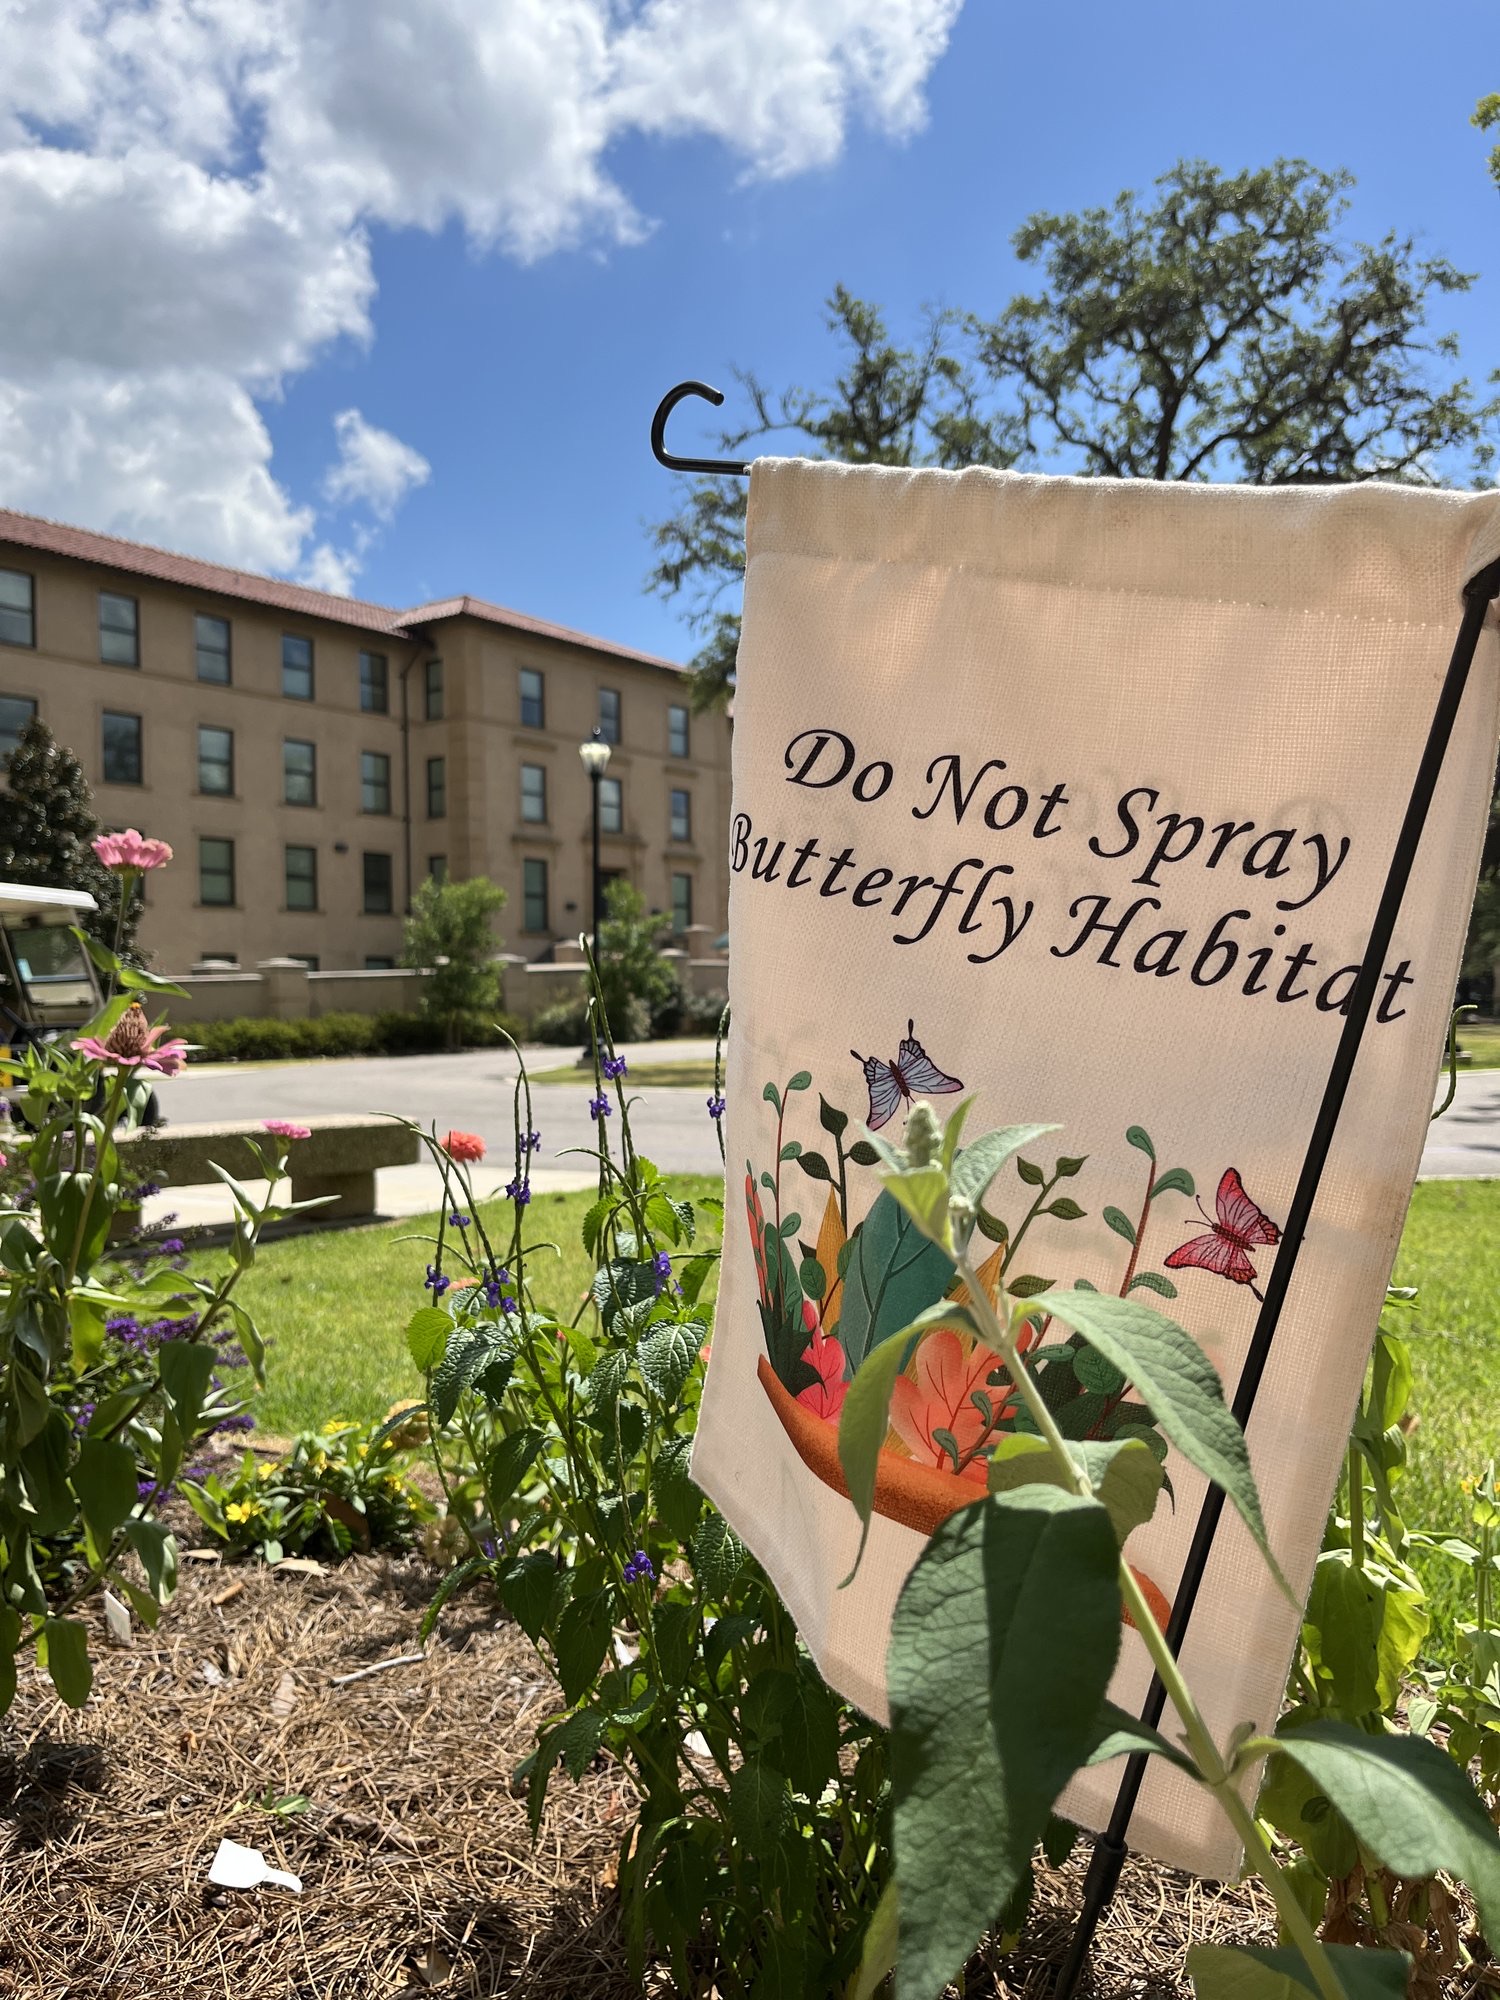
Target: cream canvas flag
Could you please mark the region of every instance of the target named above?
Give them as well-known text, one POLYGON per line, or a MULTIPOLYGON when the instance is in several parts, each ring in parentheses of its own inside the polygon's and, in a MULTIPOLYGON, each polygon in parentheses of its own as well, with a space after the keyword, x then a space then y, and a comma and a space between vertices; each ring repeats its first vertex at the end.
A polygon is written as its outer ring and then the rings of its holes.
MULTIPOLYGON (((1278 491, 759 461, 752 477, 735 721, 726 1261, 693 1473, 776 1580, 826 1678, 872 1715, 884 1716, 883 1665, 892 1605, 926 1533, 983 1485, 986 1448, 1016 1422, 1014 1405, 956 1333, 929 1333, 895 1388, 870 1549, 848 1589, 859 1524, 839 1485, 835 1422, 848 1377, 866 1353, 947 1292, 952 1273, 880 1190, 864 1128, 899 1138, 907 1097, 976 1098, 969 1131, 1035 1120, 1061 1127, 994 1184, 988 1281, 1023 1291, 1082 1282, 1167 1309, 1203 1346, 1231 1391, 1248 1344, 1459 621, 1465 581, 1500 555, 1500 498, 1381 487, 1278 491)), ((1273 1546, 1296 1589, 1306 1589, 1427 1126, 1495 767, 1500 651, 1490 613, 1248 1434, 1273 1546)), ((1182 1657, 1216 1734, 1274 1717, 1298 1627, 1237 1520, 1223 1521, 1182 1657)), ((1127 1382, 1055 1328, 1040 1349, 1063 1430, 1095 1438, 1160 1434, 1127 1382)), ((1201 1793, 1155 1762, 1136 1811, 1131 1842, 1170 1862, 1217 1874, 1234 1865, 1235 1846, 1201 1793)), ((1166 1460, 1174 1496, 1126 1547, 1163 1609, 1171 1602, 1205 1485, 1174 1453, 1166 1460)), ((1118 1782, 1118 1765, 1083 1774, 1063 1799, 1071 1816, 1101 1826, 1118 1782)), ((1112 1695, 1138 1711, 1150 1677, 1145 1648, 1127 1631, 1112 1695)))

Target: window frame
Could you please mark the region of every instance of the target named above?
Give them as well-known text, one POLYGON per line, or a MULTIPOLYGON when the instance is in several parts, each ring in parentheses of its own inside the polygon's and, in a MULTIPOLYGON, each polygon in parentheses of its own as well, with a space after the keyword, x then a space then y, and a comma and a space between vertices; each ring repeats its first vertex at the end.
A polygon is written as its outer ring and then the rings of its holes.
POLYGON ((361 648, 358 655, 359 712, 367 714, 389 714, 389 655, 361 648), (373 671, 378 662, 379 674, 373 671))
POLYGON ((687 704, 670 703, 668 707, 668 755, 676 759, 687 760, 691 757, 691 710, 687 704), (678 745, 678 721, 680 717, 680 749, 678 745))
POLYGON ((425 782, 426 816, 427 820, 438 820, 447 818, 446 754, 439 754, 425 759, 425 782))
POLYGON ((99 663, 135 669, 140 667, 140 602, 138 597, 121 592, 101 589, 97 592, 99 663), (105 603, 129 607, 130 621, 128 625, 108 625, 105 619, 105 603), (106 646, 107 635, 114 635, 129 642, 129 652, 111 653, 106 646))
MULTIPOLYGON (((0 747, 0 769, 19 745, 20 738, 31 721, 35 720, 39 712, 38 698, 0 692, 0 705, 9 702, 25 705, 31 711, 20 729, 14 732, 16 740, 8 749, 0 747)), ((0 746, 6 736, 12 733, 0 726, 0 746)))
POLYGON ((520 815, 521 823, 544 826, 548 824, 548 802, 547 769, 545 765, 523 762, 520 767, 521 779, 519 790, 520 815), (539 781, 539 785, 528 791, 528 777, 534 775, 539 781), (529 804, 539 804, 539 811, 528 811, 529 804))
POLYGON ((198 902, 201 907, 220 908, 237 908, 237 864, 236 843, 233 837, 199 835, 198 840, 198 902), (205 865, 205 850, 209 846, 227 851, 227 868, 212 870, 215 875, 223 874, 227 880, 229 894, 223 899, 208 896, 205 892, 205 879, 208 872, 205 865))
POLYGON ((360 751, 360 813, 374 816, 390 816, 393 810, 391 775, 392 759, 390 753, 368 750, 360 751), (372 782, 367 766, 372 763, 383 766, 383 777, 375 782, 375 795, 384 797, 384 804, 369 804, 372 782))
POLYGON ((144 785, 144 730, 142 714, 135 712, 102 709, 100 713, 101 783, 115 785, 138 787, 144 785), (109 727, 110 722, 128 722, 134 724, 135 776, 128 778, 113 777, 109 770, 109 727))
POLYGON ((542 857, 522 857, 522 934, 534 936, 550 934, 550 876, 547 860, 542 857), (540 922, 534 925, 531 920, 539 898, 540 922), (533 870, 540 870, 540 888, 533 888, 533 870))
POLYGON ((0 643, 26 650, 36 650, 37 641, 36 632, 36 577, 34 572, 25 571, 0 566, 0 581, 12 578, 23 581, 26 586, 27 603, 24 610, 0 598, 0 643), (25 617, 28 635, 25 639, 11 638, 5 635, 4 626, 7 617, 25 617))
POLYGON ((692 793, 687 787, 669 787, 669 841, 674 844, 689 845, 692 840, 692 793), (678 809, 679 800, 682 807, 680 819, 678 809))
POLYGON ((694 876, 688 871, 672 871, 670 876, 672 924, 673 935, 681 936, 692 926, 694 921, 694 876), (679 884, 686 888, 685 904, 685 920, 679 923, 678 896, 679 884))
POLYGON ((541 731, 546 730, 546 683, 544 670, 523 666, 518 668, 519 727, 541 731), (535 695, 527 694, 527 680, 534 680, 536 687, 535 695), (528 708, 534 709, 534 714, 528 714, 528 708))
POLYGON ((194 612, 194 647, 196 679, 202 684, 220 686, 232 685, 232 621, 214 614, 194 612), (211 660, 220 657, 215 648, 204 648, 201 628, 206 625, 221 627, 225 636, 222 657, 224 674, 205 673, 203 667, 205 652, 211 660))
POLYGON ((389 851, 375 850, 362 850, 362 887, 361 914, 387 916, 394 914, 394 865, 393 856, 389 851), (385 867, 384 904, 372 904, 370 898, 371 893, 370 866, 371 861, 383 862, 385 867))
POLYGON ((623 734, 623 707, 620 689, 601 685, 598 689, 597 712, 598 740, 614 747, 621 746, 623 734), (607 709, 610 702, 613 706, 612 717, 607 709))
POLYGON ((601 833, 617 837, 623 835, 625 829, 623 787, 623 779, 619 776, 606 773, 599 778, 599 819, 601 833))
POLYGON ((318 852, 316 845, 307 843, 283 843, 283 884, 284 906, 288 912, 315 912, 319 909, 318 852), (305 903, 294 901, 292 897, 293 876, 290 858, 294 855, 309 857, 310 865, 305 879, 310 886, 311 900, 305 903))
POLYGON ((234 731, 222 725, 211 725, 199 723, 197 727, 197 789, 199 796, 229 798, 235 798, 235 764, 234 731), (206 735, 222 737, 227 745, 227 754, 221 759, 205 758, 204 739, 206 735), (212 765, 221 764, 227 774, 227 784, 222 787, 208 786, 204 781, 205 763, 212 765))
POLYGON ((429 722, 439 721, 445 719, 445 684, 444 661, 440 656, 423 661, 423 720, 429 722))
POLYGON ((282 738, 282 764, 283 786, 281 804, 297 809, 312 809, 318 806, 318 746, 314 740, 282 738), (309 782, 310 796, 304 799, 294 798, 290 793, 289 782, 293 775, 288 765, 287 752, 293 748, 307 750, 310 754, 309 768, 306 774, 309 782))
POLYGON ((316 666, 315 641, 305 635, 282 631, 281 636, 281 693, 283 698, 312 703, 316 698, 316 666), (301 692, 288 685, 289 675, 302 672, 305 668, 288 660, 288 647, 301 646, 306 647, 306 692, 301 692))
POLYGON ((427 864, 427 873, 429 878, 440 885, 449 881, 447 853, 428 855, 427 864))

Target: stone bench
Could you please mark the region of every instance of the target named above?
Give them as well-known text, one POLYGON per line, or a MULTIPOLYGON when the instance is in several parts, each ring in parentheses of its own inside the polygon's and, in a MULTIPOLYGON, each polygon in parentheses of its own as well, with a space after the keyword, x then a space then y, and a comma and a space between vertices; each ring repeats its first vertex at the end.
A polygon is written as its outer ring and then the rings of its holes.
MULTIPOLYGON (((299 1120, 310 1128, 310 1137, 291 1142, 288 1159, 293 1200, 332 1196, 315 1214, 315 1219, 349 1219, 374 1215, 377 1168, 411 1164, 421 1156, 418 1135, 392 1120, 354 1116, 324 1116, 299 1120)), ((261 1178, 261 1168, 245 1142, 251 1138, 270 1140, 260 1122, 170 1123, 159 1131, 145 1130, 116 1135, 122 1167, 135 1182, 155 1181, 172 1188, 219 1182, 213 1168, 217 1165, 241 1181, 261 1178)))

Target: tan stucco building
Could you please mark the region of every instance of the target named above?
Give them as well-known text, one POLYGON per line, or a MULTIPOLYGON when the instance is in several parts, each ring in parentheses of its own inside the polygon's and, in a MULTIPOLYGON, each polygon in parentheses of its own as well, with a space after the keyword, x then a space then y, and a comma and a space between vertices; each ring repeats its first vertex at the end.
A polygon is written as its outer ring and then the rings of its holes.
POLYGON ((322 971, 394 964, 409 894, 426 874, 488 875, 508 891, 500 928, 506 950, 534 960, 590 924, 591 796, 577 747, 599 727, 613 754, 601 789, 603 873, 627 875, 678 927, 718 935, 726 925, 729 726, 723 715, 692 715, 680 666, 465 596, 397 611, 0 510, 0 755, 34 712, 80 757, 105 826, 135 826, 174 845, 175 865, 151 879, 141 941, 162 968, 182 972, 208 958, 250 966, 274 957, 300 957, 322 971))

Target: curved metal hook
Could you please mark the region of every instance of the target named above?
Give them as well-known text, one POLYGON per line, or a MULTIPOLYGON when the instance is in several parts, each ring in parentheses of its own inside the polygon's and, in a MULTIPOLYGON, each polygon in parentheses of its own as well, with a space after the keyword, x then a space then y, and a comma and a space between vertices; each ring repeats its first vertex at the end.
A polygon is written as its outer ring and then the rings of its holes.
POLYGON ((665 444, 665 429, 668 418, 679 402, 690 396, 701 397, 717 408, 724 402, 724 393, 700 381, 687 381, 677 385, 664 396, 655 413, 651 428, 651 444, 654 456, 660 464, 673 471, 745 477, 749 471, 748 463, 731 461, 680 457, 667 451, 665 444))

